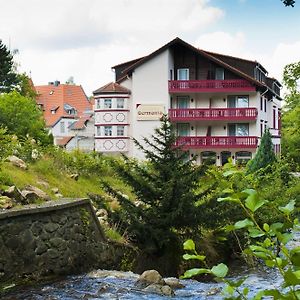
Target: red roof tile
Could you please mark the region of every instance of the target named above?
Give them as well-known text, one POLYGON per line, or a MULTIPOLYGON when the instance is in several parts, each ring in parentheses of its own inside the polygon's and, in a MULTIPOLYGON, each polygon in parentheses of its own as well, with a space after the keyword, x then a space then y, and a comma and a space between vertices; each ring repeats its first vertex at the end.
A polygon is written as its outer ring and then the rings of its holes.
POLYGON ((91 121, 91 116, 84 116, 86 117, 82 117, 76 122, 71 125, 71 129, 79 130, 84 128, 86 124, 90 119, 91 121))
POLYGON ((47 126, 52 126, 58 119, 66 114, 64 109, 64 105, 67 104, 75 108, 77 112, 76 116, 79 117, 83 116, 85 111, 92 110, 92 103, 88 99, 82 87, 75 85, 61 84, 57 85, 49 84, 50 85, 35 86, 38 95, 36 100, 38 104, 43 104, 43 113, 47 126), (58 107, 55 114, 52 114, 50 110, 54 108, 58 107))
POLYGON ((94 96, 96 94, 107 94, 111 93, 120 94, 129 94, 130 92, 130 90, 122 86, 117 83, 113 82, 111 82, 107 84, 98 89, 93 92, 94 96))
POLYGON ((67 145, 69 141, 74 137, 72 136, 66 136, 68 137, 57 138, 56 140, 56 144, 59 146, 63 146, 67 145))

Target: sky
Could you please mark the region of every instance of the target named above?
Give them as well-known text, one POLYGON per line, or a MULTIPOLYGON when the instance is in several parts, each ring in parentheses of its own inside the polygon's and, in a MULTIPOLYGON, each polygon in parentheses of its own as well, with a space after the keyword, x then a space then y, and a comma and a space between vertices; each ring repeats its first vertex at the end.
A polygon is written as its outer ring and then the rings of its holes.
POLYGON ((89 97, 93 91, 115 79, 111 66, 149 54, 178 36, 194 46, 202 49, 259 61, 269 72, 269 76, 274 77, 281 81, 284 66, 289 63, 300 61, 300 0, 296 0, 295 8, 285 7, 280 0, 137 0, 12 0, 8 1, 0 0, 0 38, 11 50, 18 49, 15 59, 19 65, 19 71, 30 75, 35 85, 46 85, 48 82, 58 80, 63 83, 73 76, 75 83, 82 86, 89 97))

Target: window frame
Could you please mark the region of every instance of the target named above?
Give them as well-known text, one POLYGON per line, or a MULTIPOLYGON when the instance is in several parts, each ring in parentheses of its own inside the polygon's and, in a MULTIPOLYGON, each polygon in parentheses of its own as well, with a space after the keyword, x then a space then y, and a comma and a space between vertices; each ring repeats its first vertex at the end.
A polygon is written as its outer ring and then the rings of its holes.
POLYGON ((113 135, 112 132, 112 126, 104 126, 104 136, 112 136, 113 135))
POLYGON ((189 80, 189 68, 178 68, 177 71, 177 80, 189 80), (186 77, 185 79, 180 79, 180 75, 179 77, 181 71, 185 71, 187 76, 186 77))
POLYGON ((104 109, 111 109, 112 107, 112 98, 104 98, 103 105, 104 109), (107 104, 108 103, 110 104, 107 104))

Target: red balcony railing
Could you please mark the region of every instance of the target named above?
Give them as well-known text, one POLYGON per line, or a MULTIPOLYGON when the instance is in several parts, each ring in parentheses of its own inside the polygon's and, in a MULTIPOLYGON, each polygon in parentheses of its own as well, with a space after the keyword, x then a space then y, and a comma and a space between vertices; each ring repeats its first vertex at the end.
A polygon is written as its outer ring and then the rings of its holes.
POLYGON ((196 137, 188 136, 183 136, 177 138, 175 145, 178 146, 182 146, 183 149, 193 149, 204 148, 208 149, 221 148, 257 148, 258 138, 254 136, 220 136, 208 137, 194 136, 196 137))
POLYGON ((214 108, 212 109, 169 109, 169 116, 171 121, 185 121, 206 120, 256 120, 258 112, 256 108, 214 108))
POLYGON ((169 81, 169 92, 227 92, 248 91, 255 91, 255 86, 246 80, 239 79, 237 80, 185 80, 169 81))

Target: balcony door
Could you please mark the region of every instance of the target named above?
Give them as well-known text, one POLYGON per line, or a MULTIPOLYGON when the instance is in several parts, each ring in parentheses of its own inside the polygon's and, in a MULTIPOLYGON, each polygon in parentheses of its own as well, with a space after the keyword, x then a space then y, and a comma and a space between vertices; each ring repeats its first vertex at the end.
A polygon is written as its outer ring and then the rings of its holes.
POLYGON ((190 127, 189 123, 178 123, 177 126, 177 135, 180 136, 189 136, 190 134, 190 127))
POLYGON ((189 108, 189 103, 190 101, 189 96, 178 96, 177 99, 177 108, 180 109, 185 109, 189 108))
POLYGON ((228 96, 228 108, 245 108, 249 107, 249 97, 247 96, 228 96))
POLYGON ((229 124, 228 127, 228 136, 249 136, 249 124, 245 124, 247 123, 243 124, 229 124))

